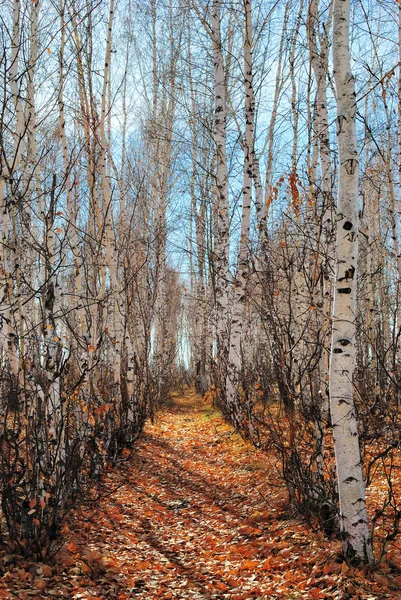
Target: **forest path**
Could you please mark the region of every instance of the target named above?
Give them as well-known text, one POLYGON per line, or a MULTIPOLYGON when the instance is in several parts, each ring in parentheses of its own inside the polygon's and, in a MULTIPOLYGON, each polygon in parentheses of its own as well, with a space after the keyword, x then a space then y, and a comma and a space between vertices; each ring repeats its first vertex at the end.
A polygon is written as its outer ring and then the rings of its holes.
MULTIPOLYGON (((270 506, 264 498, 266 493, 267 466, 265 457, 241 439, 201 397, 192 391, 182 395, 174 395, 169 406, 159 414, 155 423, 146 426, 144 435, 136 445, 133 457, 107 477, 109 486, 118 486, 126 477, 126 483, 115 494, 101 502, 94 512, 85 510, 83 516, 102 526, 96 530, 92 523, 88 530, 98 538, 78 541, 71 548, 81 557, 91 547, 102 552, 102 563, 108 565, 102 549, 117 571, 115 582, 108 581, 110 592, 105 594, 106 581, 92 588, 92 593, 100 597, 112 597, 115 589, 119 599, 132 598, 231 599, 264 598, 273 591, 266 576, 271 569, 271 550, 279 541, 284 548, 283 533, 286 525, 282 522, 273 527, 275 539, 266 540, 262 530, 282 511, 280 507, 270 506)), ((278 501, 283 491, 276 493, 278 501)))
POLYGON ((378 600, 401 597, 394 591, 388 595, 388 590, 336 561, 340 543, 327 540, 322 534, 313 532, 288 512, 285 493, 278 476, 279 469, 274 460, 246 443, 196 394, 189 392, 183 396, 173 397, 171 405, 159 414, 154 424, 148 424, 133 453, 106 474, 101 489, 111 494, 71 513, 63 529, 64 545, 57 554, 53 569, 20 585, 18 593, 8 597, 21 600, 53 598, 126 600, 132 598, 147 599, 242 600, 249 599, 328 599, 345 600, 351 598, 378 600))

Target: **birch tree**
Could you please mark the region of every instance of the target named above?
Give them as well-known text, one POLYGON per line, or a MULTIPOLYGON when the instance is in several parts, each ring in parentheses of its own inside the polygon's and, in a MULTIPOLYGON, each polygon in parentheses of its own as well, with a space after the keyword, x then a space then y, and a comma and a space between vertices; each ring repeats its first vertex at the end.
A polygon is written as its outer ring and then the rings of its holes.
MULTIPOLYGON (((230 329, 228 363, 226 383, 226 401, 228 414, 233 422, 240 428, 244 427, 240 396, 241 348, 241 337, 244 318, 244 306, 246 298, 249 269, 249 241, 252 193, 252 183, 254 176, 254 117, 255 105, 253 85, 252 46, 252 9, 251 0, 244 0, 243 4, 244 8, 245 25, 244 29, 243 60, 245 103, 245 135, 243 140, 244 152, 242 204, 241 224, 237 270, 234 286, 234 297, 230 329)), ((253 436, 251 418, 248 413, 247 418, 249 436, 253 436)))
POLYGON ((217 353, 219 364, 219 374, 221 385, 225 385, 224 376, 226 371, 225 364, 227 358, 228 342, 227 323, 226 319, 228 308, 228 268, 229 246, 229 218, 228 185, 226 125, 227 113, 226 90, 223 51, 221 31, 222 16, 221 11, 221 0, 213 0, 211 11, 211 21, 210 32, 213 49, 214 71, 214 130, 216 166, 215 185, 216 194, 215 201, 215 206, 217 226, 214 250, 216 267, 216 285, 215 289, 217 334, 217 353))
POLYGON ((358 437, 358 426, 355 411, 353 381, 356 348, 355 343, 357 266, 358 252, 358 179, 359 163, 356 133, 356 102, 354 82, 350 62, 350 5, 349 0, 335 0, 333 23, 333 64, 337 96, 337 133, 339 157, 339 173, 337 214, 336 275, 334 292, 333 327, 330 366, 330 403, 334 438, 339 497, 340 525, 343 538, 343 550, 345 558, 371 563, 373 559, 366 512, 365 490, 358 437))

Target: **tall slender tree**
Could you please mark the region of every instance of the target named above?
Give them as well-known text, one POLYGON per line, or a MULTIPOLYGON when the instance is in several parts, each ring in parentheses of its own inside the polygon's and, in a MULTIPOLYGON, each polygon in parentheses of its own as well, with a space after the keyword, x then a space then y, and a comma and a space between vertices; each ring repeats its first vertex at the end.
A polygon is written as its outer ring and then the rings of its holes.
POLYGON ((340 521, 344 556, 348 559, 355 557, 359 561, 371 563, 373 558, 366 511, 365 489, 358 436, 358 426, 355 412, 353 379, 355 367, 356 345, 356 295, 359 223, 358 210, 358 184, 359 162, 356 132, 356 103, 355 86, 350 64, 350 0, 335 0, 333 22, 333 64, 337 96, 337 133, 339 156, 339 172, 337 216, 336 263, 333 315, 333 326, 330 368, 330 403, 334 438, 339 497, 340 521))

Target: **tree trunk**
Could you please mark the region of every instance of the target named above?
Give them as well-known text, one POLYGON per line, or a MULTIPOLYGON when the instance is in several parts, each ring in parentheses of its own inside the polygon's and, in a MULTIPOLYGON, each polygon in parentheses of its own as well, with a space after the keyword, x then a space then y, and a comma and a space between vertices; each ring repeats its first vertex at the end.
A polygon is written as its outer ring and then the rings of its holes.
POLYGON ((339 155, 339 173, 337 219, 336 262, 336 279, 334 292, 333 325, 330 368, 330 400, 334 439, 339 495, 340 523, 343 539, 343 553, 347 561, 355 559, 364 563, 372 563, 373 557, 368 527, 365 499, 365 492, 353 395, 353 376, 355 367, 356 299, 358 244, 358 184, 359 164, 356 133, 356 104, 354 80, 351 70, 349 44, 350 0, 335 0, 333 27, 333 61, 337 98, 337 131, 339 155))
MULTIPOLYGON (((240 393, 241 357, 241 341, 243 325, 243 316, 246 297, 246 286, 249 275, 249 263, 248 258, 253 168, 252 154, 254 133, 254 99, 252 65, 252 11, 251 0, 244 0, 245 22, 244 49, 245 116, 244 158, 243 173, 243 198, 237 272, 235 282, 234 299, 230 331, 228 364, 226 382, 226 408, 230 419, 237 428, 243 429, 245 425, 243 421, 243 410, 241 406, 240 393)), ((250 413, 246 419, 249 435, 253 437, 250 413)))
POLYGON ((216 282, 215 288, 217 320, 216 334, 217 338, 217 353, 219 364, 219 376, 221 385, 225 385, 225 363, 227 359, 228 343, 227 327, 228 295, 228 268, 229 246, 229 216, 228 193, 228 180, 226 146, 226 93, 221 35, 221 0, 213 0, 211 21, 214 63, 214 134, 216 158, 216 198, 217 238, 215 242, 216 282))

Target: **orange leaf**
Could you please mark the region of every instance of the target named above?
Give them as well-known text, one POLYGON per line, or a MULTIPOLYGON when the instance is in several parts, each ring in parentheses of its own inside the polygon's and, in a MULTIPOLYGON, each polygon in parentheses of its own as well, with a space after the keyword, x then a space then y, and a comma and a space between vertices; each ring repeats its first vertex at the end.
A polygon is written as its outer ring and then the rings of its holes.
POLYGON ((252 570, 254 569, 260 564, 259 561, 255 560, 245 560, 240 567, 241 570, 252 570))
POLYGON ((271 565, 270 558, 267 558, 263 564, 261 568, 263 568, 261 569, 267 571, 271 570, 272 566, 271 565))
POLYGON ((325 593, 321 591, 318 587, 314 587, 309 590, 309 595, 312 600, 320 600, 321 598, 325 598, 325 593))
POLYGON ((215 586, 218 590, 223 591, 227 591, 229 589, 227 585, 223 583, 216 583, 215 586))
POLYGON ((81 568, 82 568, 82 572, 86 575, 90 575, 92 574, 92 570, 90 566, 86 564, 83 564, 81 568))
POLYGON ((78 549, 77 543, 71 542, 67 545, 67 549, 71 552, 76 552, 78 549))
POLYGON ((345 575, 348 573, 349 569, 349 568, 346 562, 344 561, 341 566, 341 572, 344 576, 345 575))
POLYGON ((336 571, 336 567, 329 563, 328 563, 324 566, 323 571, 323 575, 328 575, 333 573, 336 571))

